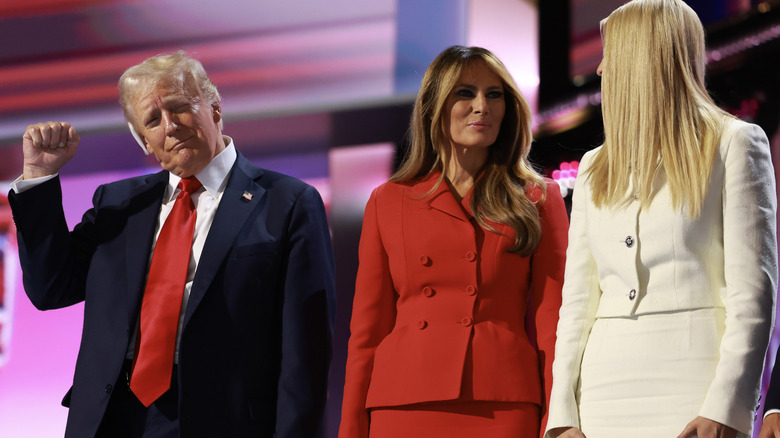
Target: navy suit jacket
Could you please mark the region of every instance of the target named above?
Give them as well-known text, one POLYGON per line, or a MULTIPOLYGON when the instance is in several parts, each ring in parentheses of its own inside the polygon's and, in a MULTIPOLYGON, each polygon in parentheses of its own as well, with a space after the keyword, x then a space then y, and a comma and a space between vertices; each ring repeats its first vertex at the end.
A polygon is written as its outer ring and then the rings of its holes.
MULTIPOLYGON (((314 437, 320 435, 330 357, 334 302, 334 264, 326 216, 321 199, 314 188, 289 176, 257 168, 239 153, 203 249, 184 317, 179 353, 179 400, 181 437, 314 437)), ((63 403, 70 407, 65 437, 86 437, 95 435, 120 374, 140 309, 153 237, 168 176, 168 171, 132 178, 100 186, 94 194, 93 206, 70 233, 64 217, 58 177, 19 194, 12 192, 9 197, 18 231, 19 249, 25 289, 34 305, 44 311, 85 301, 83 333, 72 388, 63 403)))

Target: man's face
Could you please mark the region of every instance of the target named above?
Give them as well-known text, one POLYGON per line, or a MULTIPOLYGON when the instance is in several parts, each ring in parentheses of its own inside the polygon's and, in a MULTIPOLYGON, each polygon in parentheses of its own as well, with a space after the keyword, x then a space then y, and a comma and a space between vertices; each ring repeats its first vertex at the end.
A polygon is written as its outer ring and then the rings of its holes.
POLYGON ((135 93, 132 109, 136 119, 139 133, 150 153, 154 154, 163 168, 183 178, 191 176, 199 172, 218 154, 225 148, 219 125, 221 118, 221 109, 218 103, 211 105, 204 101, 202 94, 193 86, 170 86, 165 84, 149 85, 142 83, 135 93))

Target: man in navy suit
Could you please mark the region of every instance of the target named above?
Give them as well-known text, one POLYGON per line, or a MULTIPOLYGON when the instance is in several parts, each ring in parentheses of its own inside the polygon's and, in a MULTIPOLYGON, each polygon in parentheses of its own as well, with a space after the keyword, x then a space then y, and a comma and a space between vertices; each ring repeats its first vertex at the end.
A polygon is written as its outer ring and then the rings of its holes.
POLYGON ((138 142, 161 163, 162 172, 101 185, 94 194, 92 207, 72 231, 68 231, 63 212, 58 171, 75 155, 80 137, 67 122, 30 125, 23 136, 24 174, 14 182, 9 197, 18 231, 20 256, 26 293, 38 309, 54 309, 85 301, 83 334, 72 387, 62 403, 70 407, 66 437, 320 437, 331 346, 334 300, 334 264, 324 207, 316 189, 291 177, 257 168, 238 152, 231 138, 222 135, 222 111, 218 92, 198 61, 181 52, 153 57, 127 70, 120 80, 120 96, 125 115, 138 142), (151 260, 163 226, 178 198, 188 197, 178 182, 193 177, 199 182, 190 195, 195 224, 192 241, 172 252, 182 253, 187 274, 175 291, 182 300, 175 303, 171 341, 172 366, 165 366, 164 392, 143 402, 136 397, 134 363, 147 329, 141 331, 151 260))

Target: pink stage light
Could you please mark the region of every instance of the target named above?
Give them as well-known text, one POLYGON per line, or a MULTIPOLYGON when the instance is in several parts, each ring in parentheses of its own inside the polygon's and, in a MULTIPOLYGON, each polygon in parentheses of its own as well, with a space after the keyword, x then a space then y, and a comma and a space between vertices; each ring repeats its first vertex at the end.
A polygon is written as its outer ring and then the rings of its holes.
POLYGON ((578 161, 573 161, 569 162, 563 162, 559 164, 559 169, 553 170, 551 174, 554 181, 558 183, 562 196, 566 197, 573 188, 578 173, 579 163, 578 161))

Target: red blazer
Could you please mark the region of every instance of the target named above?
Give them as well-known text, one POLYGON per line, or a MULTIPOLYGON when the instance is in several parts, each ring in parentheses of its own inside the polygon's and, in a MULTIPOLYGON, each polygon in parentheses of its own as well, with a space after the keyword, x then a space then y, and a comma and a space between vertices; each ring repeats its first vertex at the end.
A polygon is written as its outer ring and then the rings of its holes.
MULTIPOLYGON (((468 348, 472 349, 473 400, 531 402, 539 405, 545 414, 552 381, 552 366, 567 242, 568 218, 557 184, 548 180, 546 202, 537 206, 541 215, 542 239, 531 258, 507 252, 514 241, 514 229, 501 224, 491 223, 503 236, 477 227, 468 207, 470 192, 460 205, 444 182, 431 195, 425 196, 441 174, 435 173, 423 181, 410 184, 386 183, 375 189, 366 205, 359 251, 359 264, 353 308, 339 438, 368 437, 369 408, 456 399, 460 396, 468 348)), ((539 199, 542 191, 537 189, 529 197, 539 199)))

